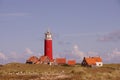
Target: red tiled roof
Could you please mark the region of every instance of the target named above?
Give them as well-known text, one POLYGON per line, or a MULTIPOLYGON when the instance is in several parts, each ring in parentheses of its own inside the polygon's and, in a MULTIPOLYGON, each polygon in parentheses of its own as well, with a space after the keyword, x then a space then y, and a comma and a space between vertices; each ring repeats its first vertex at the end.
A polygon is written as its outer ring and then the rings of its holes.
POLYGON ((52 62, 54 60, 49 60, 51 59, 47 56, 41 56, 39 59, 40 62, 47 62, 45 61, 49 62, 52 62))
POLYGON ((74 60, 68 60, 68 65, 75 65, 76 63, 76 61, 74 60))
POLYGON ((47 56, 42 56, 38 59, 41 61, 46 61, 44 60, 49 59, 49 57, 47 56))
POLYGON ((98 62, 102 62, 102 59, 99 57, 94 57, 95 61, 98 62))
POLYGON ((38 60, 39 59, 35 56, 30 57, 27 61, 27 62, 31 62, 36 63, 38 60))
POLYGON ((90 58, 85 58, 85 60, 87 63, 87 64, 91 65, 95 65, 97 61, 98 62, 102 62, 102 59, 99 57, 88 57, 90 58))
POLYGON ((56 63, 59 64, 66 64, 66 58, 56 58, 56 63))
POLYGON ((54 62, 55 60, 56 59, 52 59, 51 61, 50 59, 50 62, 54 62))

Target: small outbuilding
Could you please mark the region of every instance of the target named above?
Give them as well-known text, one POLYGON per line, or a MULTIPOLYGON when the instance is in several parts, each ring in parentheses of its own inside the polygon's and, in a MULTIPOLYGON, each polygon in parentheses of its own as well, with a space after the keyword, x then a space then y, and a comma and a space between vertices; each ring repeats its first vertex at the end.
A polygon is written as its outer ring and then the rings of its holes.
POLYGON ((76 61, 74 60, 68 60, 68 65, 74 66, 76 63, 76 61))
POLYGON ((39 60, 37 64, 50 64, 50 58, 47 56, 41 56, 39 59, 39 60))
POLYGON ((93 67, 99 67, 103 66, 103 63, 101 57, 84 57, 84 58, 81 64, 82 66, 93 67))
POLYGON ((36 64, 38 60, 39 59, 35 56, 31 56, 30 58, 26 60, 26 63, 29 64, 36 64))
POLYGON ((55 64, 58 65, 62 65, 66 64, 66 58, 56 58, 55 60, 55 64))

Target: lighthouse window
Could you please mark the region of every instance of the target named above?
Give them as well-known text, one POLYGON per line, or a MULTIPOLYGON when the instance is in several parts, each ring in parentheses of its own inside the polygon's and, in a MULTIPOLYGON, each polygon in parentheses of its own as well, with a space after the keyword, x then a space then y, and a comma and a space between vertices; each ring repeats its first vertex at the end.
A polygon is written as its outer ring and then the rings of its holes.
POLYGON ((51 35, 47 35, 48 38, 51 38, 51 35))

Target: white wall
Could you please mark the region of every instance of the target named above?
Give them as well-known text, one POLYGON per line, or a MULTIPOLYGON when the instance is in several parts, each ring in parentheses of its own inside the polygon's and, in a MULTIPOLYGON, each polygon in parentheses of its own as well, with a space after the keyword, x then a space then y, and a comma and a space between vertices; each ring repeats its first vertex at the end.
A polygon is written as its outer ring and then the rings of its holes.
POLYGON ((103 66, 103 63, 101 62, 96 62, 96 66, 100 66, 98 67, 103 66))

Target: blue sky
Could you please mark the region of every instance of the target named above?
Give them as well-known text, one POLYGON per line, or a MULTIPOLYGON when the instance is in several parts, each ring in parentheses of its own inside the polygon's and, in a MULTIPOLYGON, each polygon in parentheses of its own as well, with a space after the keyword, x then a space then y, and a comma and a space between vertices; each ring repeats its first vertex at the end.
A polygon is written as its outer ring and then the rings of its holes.
POLYGON ((49 28, 53 34, 53 51, 54 57, 65 57, 69 59, 76 59, 79 63, 83 57, 84 56, 101 56, 103 59, 105 63, 119 63, 120 61, 119 56, 120 58, 120 1, 118 0, 33 0, 0 0, 0 55, 0 59, 5 62, 13 61, 17 61, 24 62, 27 57, 32 55, 36 55, 38 56, 43 55, 44 51, 44 34, 47 30, 49 28))

